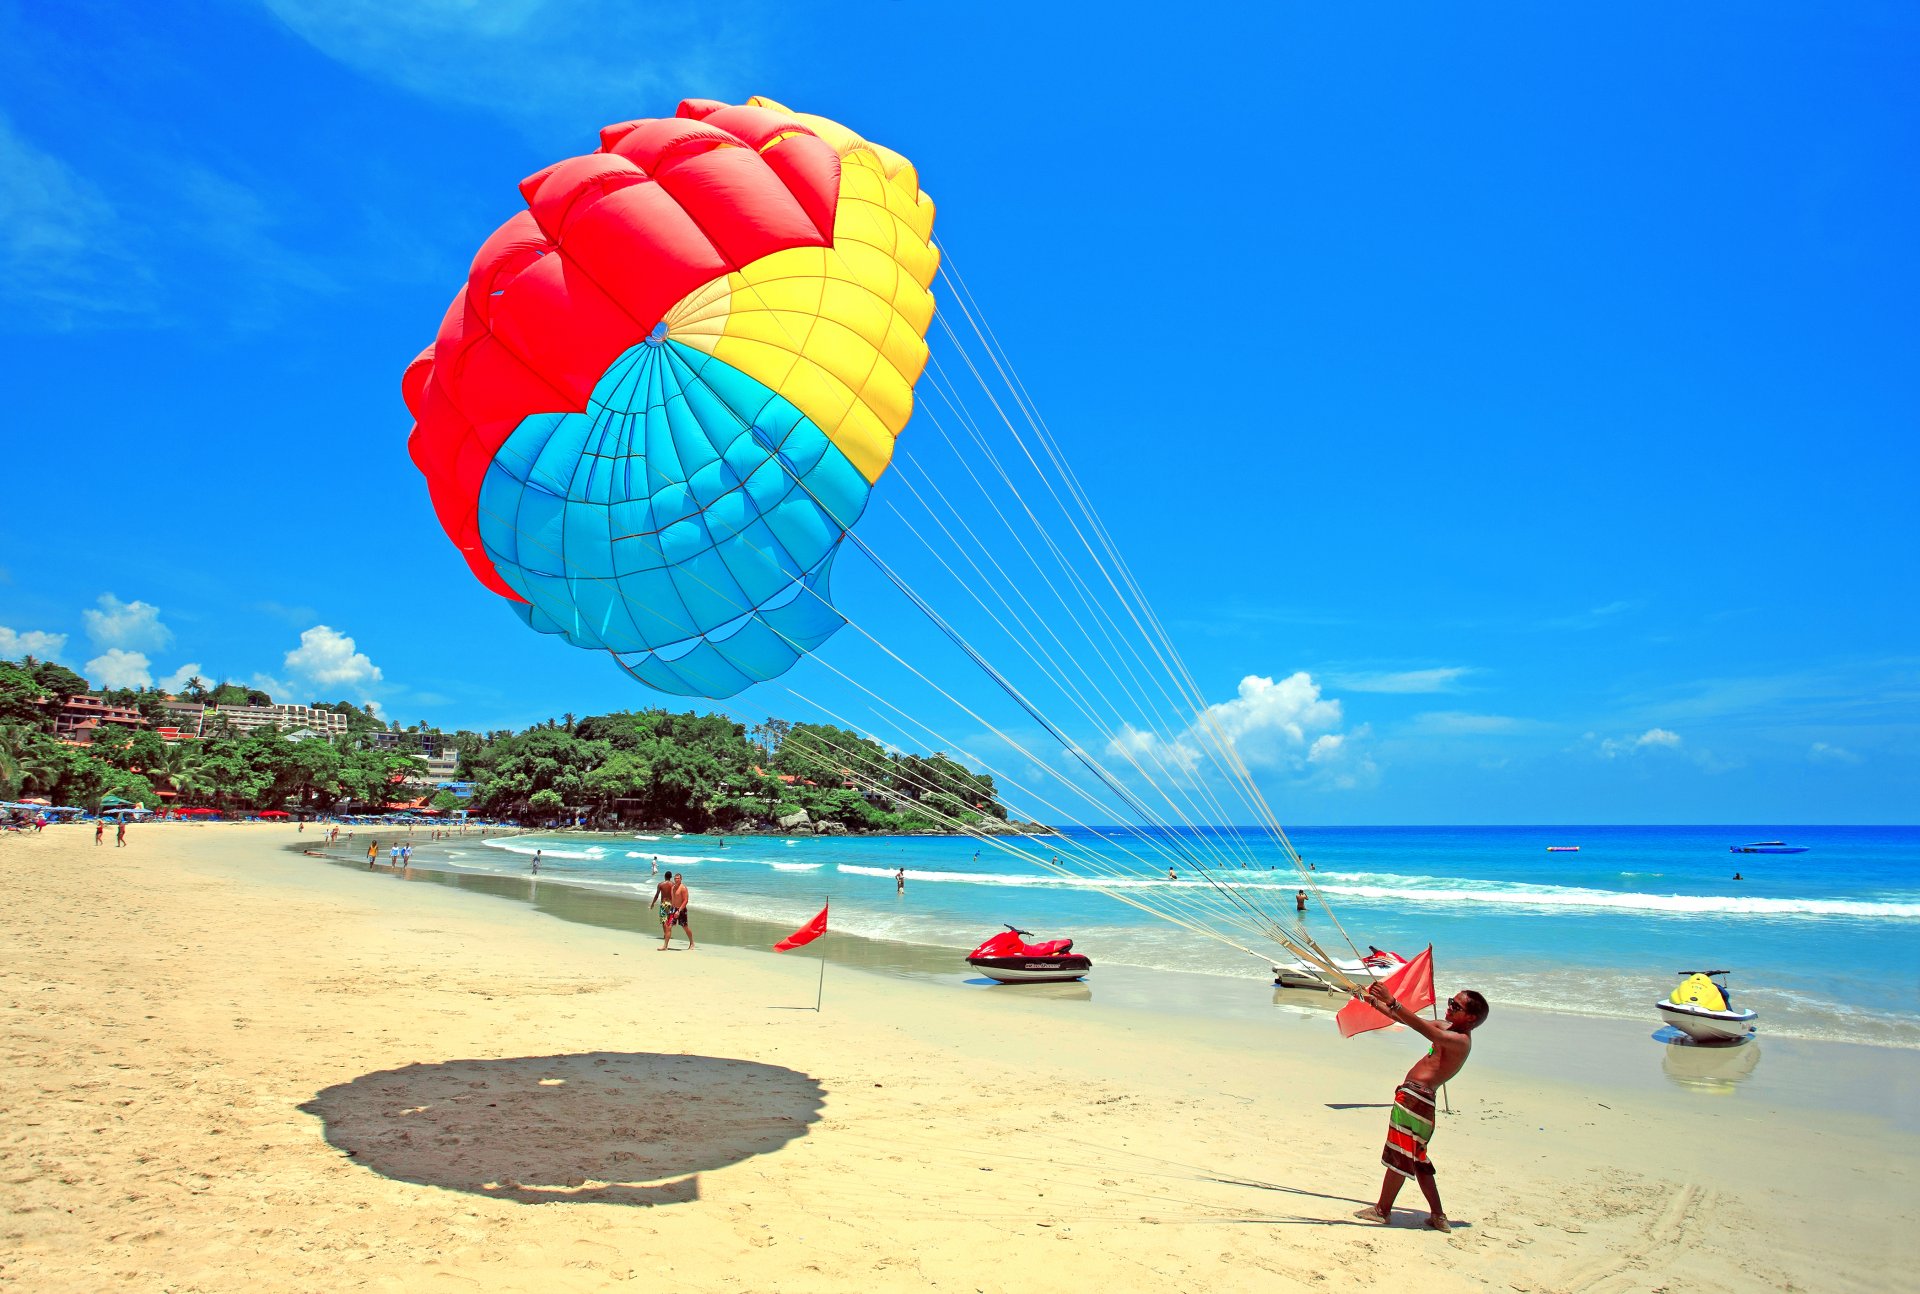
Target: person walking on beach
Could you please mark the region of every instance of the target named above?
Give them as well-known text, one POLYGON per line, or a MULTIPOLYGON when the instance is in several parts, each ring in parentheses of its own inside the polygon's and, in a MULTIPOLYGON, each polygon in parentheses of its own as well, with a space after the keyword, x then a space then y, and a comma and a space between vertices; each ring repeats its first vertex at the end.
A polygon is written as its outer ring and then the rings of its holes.
POLYGON ((1444 1022, 1431 1021, 1403 1007, 1383 984, 1375 981, 1365 991, 1366 1000, 1389 1018, 1418 1032, 1430 1042, 1429 1052, 1412 1066, 1396 1093, 1381 1161, 1386 1167, 1378 1202, 1355 1213, 1363 1221, 1390 1224, 1393 1203, 1406 1178, 1417 1179, 1430 1210, 1425 1226, 1440 1231, 1452 1230, 1444 1211, 1427 1149, 1435 1128, 1435 1090, 1455 1076, 1467 1061, 1471 1047, 1471 1032, 1486 1020, 1490 1009, 1483 995, 1470 989, 1456 993, 1447 1005, 1444 1022))
POLYGON ((672 927, 677 925, 686 933, 688 950, 693 950, 694 944, 688 917, 689 894, 683 872, 672 881, 672 904, 665 928, 665 937, 662 947, 663 951, 669 947, 672 927))
POLYGON ((542 850, 537 849, 532 861, 532 872, 537 875, 539 873, 542 854, 542 850))
POLYGON ((655 905, 661 926, 664 949, 669 938, 670 924, 673 908, 673 873, 669 870, 656 885, 652 900, 655 905))
POLYGON ((125 817, 120 817, 116 830, 116 847, 125 847, 127 830, 127 823, 125 817))
POLYGON ((373 870, 376 864, 378 847, 377 839, 375 840, 370 840, 367 851, 367 860, 369 870, 373 870))
POLYGON ((96 822, 96 837, 95 842, 97 847, 102 845, 104 842, 105 827, 104 818, 96 822))

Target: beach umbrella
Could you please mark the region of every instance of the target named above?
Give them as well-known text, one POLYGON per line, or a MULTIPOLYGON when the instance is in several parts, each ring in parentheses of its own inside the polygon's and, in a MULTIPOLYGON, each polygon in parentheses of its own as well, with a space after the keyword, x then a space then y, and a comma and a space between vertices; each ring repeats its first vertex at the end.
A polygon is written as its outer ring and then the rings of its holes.
POLYGON ((845 623, 828 599, 832 561, 890 461, 926 360, 938 255, 931 242, 934 209, 908 160, 834 122, 755 97, 743 106, 687 99, 674 116, 606 126, 597 151, 549 165, 519 185, 526 204, 483 243, 432 344, 406 369, 402 393, 416 421, 408 444, 443 527, 473 569, 533 629, 612 656, 632 677, 666 692, 721 699, 784 672, 845 623))

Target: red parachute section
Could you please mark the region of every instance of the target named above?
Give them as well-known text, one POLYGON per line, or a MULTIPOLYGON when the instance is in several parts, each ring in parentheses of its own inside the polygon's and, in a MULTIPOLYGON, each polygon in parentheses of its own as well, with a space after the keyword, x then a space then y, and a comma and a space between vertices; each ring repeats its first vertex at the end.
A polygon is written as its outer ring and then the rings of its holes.
POLYGON ((701 285, 780 249, 832 245, 841 161, 834 149, 788 115, 765 108, 687 99, 673 118, 630 121, 602 129, 600 150, 551 165, 520 183, 528 209, 510 218, 486 240, 474 258, 466 286, 450 305, 434 342, 409 365, 401 386, 415 423, 408 449, 428 482, 437 516, 480 580, 503 597, 520 600, 500 578, 481 547, 477 517, 480 486, 498 448, 525 418, 541 412, 581 412, 596 382, 619 355, 644 340, 672 306, 701 285))

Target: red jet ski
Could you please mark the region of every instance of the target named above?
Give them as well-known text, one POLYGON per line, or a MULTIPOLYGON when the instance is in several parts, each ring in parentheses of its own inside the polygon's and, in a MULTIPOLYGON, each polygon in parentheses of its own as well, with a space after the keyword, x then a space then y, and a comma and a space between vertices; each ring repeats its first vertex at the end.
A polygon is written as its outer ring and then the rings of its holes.
POLYGON ((1079 980, 1090 972, 1092 962, 1086 955, 1071 953, 1073 940, 1062 939, 1033 944, 1026 943, 1029 933, 1008 925, 1007 930, 990 938, 970 953, 967 958, 969 965, 1001 983, 1050 982, 1079 980))

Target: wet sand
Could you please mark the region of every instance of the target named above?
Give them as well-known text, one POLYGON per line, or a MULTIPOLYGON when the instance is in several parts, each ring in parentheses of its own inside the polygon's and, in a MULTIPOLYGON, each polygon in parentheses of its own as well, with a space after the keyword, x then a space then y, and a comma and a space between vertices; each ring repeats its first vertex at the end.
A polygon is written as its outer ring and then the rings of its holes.
POLYGON ((603 1289, 637 1281, 703 1290, 1026 1289, 1039 1282, 1118 1289, 1880 1290, 1902 1284, 1918 1258, 1912 1164, 1915 1053, 1767 1039, 1735 1054, 1659 1047, 1646 1027, 1496 1009, 1433 1145, 1456 1232, 1424 1232, 1411 1185, 1391 1230, 1351 1221, 1378 1188, 1382 1103, 1424 1044, 1400 1030, 1340 1041, 1317 1003, 1102 966, 1087 986, 987 989, 933 951, 828 936, 825 1011, 814 1013, 815 949, 780 956, 744 946, 786 933, 695 912, 699 951, 660 953, 640 911, 542 881, 372 872, 287 851, 314 841, 284 826, 134 827, 128 850, 96 849, 83 828, 0 840, 8 903, 0 914, 0 1197, 8 1213, 0 1280, 27 1289, 603 1289))

